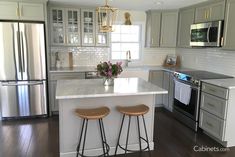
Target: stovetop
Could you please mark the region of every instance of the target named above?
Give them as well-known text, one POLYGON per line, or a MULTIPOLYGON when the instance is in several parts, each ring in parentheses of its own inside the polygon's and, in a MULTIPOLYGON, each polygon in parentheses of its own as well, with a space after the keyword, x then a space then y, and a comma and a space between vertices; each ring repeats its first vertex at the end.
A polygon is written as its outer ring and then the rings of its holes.
POLYGON ((174 73, 174 77, 181 81, 186 82, 193 85, 197 86, 201 86, 200 85, 201 80, 210 79, 218 79, 233 78, 232 76, 231 76, 220 74, 215 73, 206 71, 194 70, 196 71, 179 71, 174 73))
POLYGON ((194 78, 195 79, 199 80, 208 79, 219 79, 230 78, 234 78, 231 76, 225 75, 211 72, 205 71, 199 71, 195 70, 197 71, 187 71, 181 72, 179 73, 185 74, 194 78))

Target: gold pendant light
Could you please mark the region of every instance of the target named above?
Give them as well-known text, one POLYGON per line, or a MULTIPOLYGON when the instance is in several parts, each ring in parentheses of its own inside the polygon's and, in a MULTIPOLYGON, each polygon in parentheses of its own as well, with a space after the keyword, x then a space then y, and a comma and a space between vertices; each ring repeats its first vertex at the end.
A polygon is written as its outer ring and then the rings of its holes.
POLYGON ((108 5, 108 0, 106 0, 106 4, 104 6, 98 7, 97 7, 96 11, 98 15, 98 17, 97 15, 98 19, 99 31, 102 32, 112 32, 114 31, 113 26, 113 25, 115 22, 117 15, 118 8, 114 8, 108 5))

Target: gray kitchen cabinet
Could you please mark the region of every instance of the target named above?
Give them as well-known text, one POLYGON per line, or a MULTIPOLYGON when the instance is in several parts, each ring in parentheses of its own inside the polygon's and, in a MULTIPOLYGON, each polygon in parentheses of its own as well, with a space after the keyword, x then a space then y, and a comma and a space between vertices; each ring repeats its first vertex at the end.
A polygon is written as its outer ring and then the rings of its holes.
POLYGON ((178 32, 178 41, 177 46, 180 47, 185 48, 190 47, 190 28, 191 24, 195 23, 194 22, 194 18, 195 10, 194 8, 190 8, 188 9, 180 10, 179 15, 179 23, 178 27, 179 25, 178 32))
MULTIPOLYGON (((163 88, 163 73, 165 73, 161 70, 157 71, 150 71, 149 76, 149 82, 151 82, 151 83, 156 85, 162 88, 163 88)), ((157 107, 162 106, 163 102, 163 95, 156 95, 155 100, 155 107, 157 107)))
POLYGON ((57 82, 58 80, 75 79, 85 79, 85 72, 60 72, 56 73, 52 73, 50 74, 49 87, 49 100, 50 108, 50 112, 54 114, 55 113, 57 113, 59 108, 58 107, 58 99, 57 101, 55 97, 56 95, 56 90, 57 82))
POLYGON ((176 11, 169 11, 165 12, 162 12, 161 30, 161 36, 160 47, 176 47, 177 30, 178 22, 178 12, 176 11))
POLYGON ((197 23, 211 21, 219 20, 223 20, 224 18, 225 5, 225 1, 223 0, 221 1, 217 1, 211 4, 211 3, 206 5, 206 6, 204 5, 196 8, 195 15, 195 22, 197 23))
POLYGON ((42 3, 35 3, 17 2, 11 1, 13 2, 5 1, 1 1, 0 4, 0 19, 9 20, 21 20, 40 21, 44 21, 45 19, 44 8, 44 4, 42 3))
POLYGON ((173 108, 173 101, 174 93, 173 95, 174 91, 174 79, 173 74, 172 72, 168 72, 164 71, 163 76, 163 88, 167 90, 168 90, 168 94, 167 95, 163 95, 163 106, 167 109, 172 112, 173 108))
POLYGON ((235 26, 235 0, 227 0, 226 9, 225 25, 224 34, 224 42, 223 49, 230 50, 235 50, 235 28, 234 30, 235 26))
POLYGON ((160 36, 161 20, 161 12, 157 11, 150 10, 146 12, 147 17, 146 18, 146 32, 145 43, 145 47, 153 48, 155 47, 159 47, 160 45, 160 36))

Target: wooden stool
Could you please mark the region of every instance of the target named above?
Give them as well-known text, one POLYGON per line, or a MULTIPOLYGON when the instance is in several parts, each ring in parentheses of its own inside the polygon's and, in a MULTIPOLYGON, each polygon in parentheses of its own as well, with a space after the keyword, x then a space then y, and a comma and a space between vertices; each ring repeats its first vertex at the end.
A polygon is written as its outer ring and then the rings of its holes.
POLYGON ((130 127, 131 119, 132 116, 136 116, 137 120, 138 129, 139 141, 139 151, 143 151, 147 149, 150 151, 149 143, 146 126, 145 122, 144 115, 145 114, 149 111, 149 107, 145 105, 141 104, 142 105, 132 106, 125 107, 123 106, 118 106, 117 109, 119 112, 123 114, 123 116, 119 133, 118 138, 117 144, 115 150, 115 155, 116 157, 118 147, 119 147, 124 150, 125 150, 125 156, 127 152, 137 152, 137 150, 131 150, 127 149, 128 142, 129 136, 130 127), (124 149, 119 143, 119 142, 122 130, 123 124, 125 117, 125 116, 129 116, 128 128, 127 133, 126 143, 126 147, 124 149), (141 137, 140 133, 140 129, 139 116, 142 116, 144 126, 145 134, 146 138, 141 137), (142 148, 141 144, 141 140, 143 140, 147 143, 147 147, 143 149, 142 148))
POLYGON ((79 117, 83 119, 82 128, 79 140, 77 147, 77 157, 78 157, 79 154, 82 157, 84 157, 84 151, 86 139, 87 128, 88 124, 88 120, 98 120, 99 124, 99 128, 100 128, 103 151, 103 154, 99 155, 100 156, 109 156, 109 151, 110 149, 108 144, 107 144, 104 127, 102 119, 109 114, 110 110, 108 107, 98 107, 100 108, 84 109, 76 109, 75 112, 79 117), (83 140, 82 153, 79 152, 81 144, 82 138, 83 138, 83 140), (83 137, 84 125, 85 127, 84 137, 83 137))

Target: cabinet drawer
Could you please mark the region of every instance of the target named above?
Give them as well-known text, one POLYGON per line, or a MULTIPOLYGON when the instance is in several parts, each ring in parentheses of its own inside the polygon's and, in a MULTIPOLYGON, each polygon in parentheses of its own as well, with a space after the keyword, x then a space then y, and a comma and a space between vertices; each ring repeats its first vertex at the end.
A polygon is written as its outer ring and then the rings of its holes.
POLYGON ((219 98, 205 93, 203 91, 201 94, 201 108, 223 119, 226 119, 227 103, 228 102, 224 99, 219 98))
POLYGON ((85 79, 85 73, 81 72, 76 72, 78 73, 72 72, 68 72, 64 73, 55 73, 50 75, 50 80, 59 80, 74 79, 85 79))
POLYGON ((204 83, 202 85, 202 91, 203 91, 205 92, 213 95, 219 97, 226 99, 228 99, 228 89, 212 85, 204 83))
POLYGON ((200 125, 199 123, 200 128, 201 128, 210 134, 222 141, 223 141, 224 137, 225 127, 225 121, 209 113, 208 112, 201 109, 200 112, 200 125))

